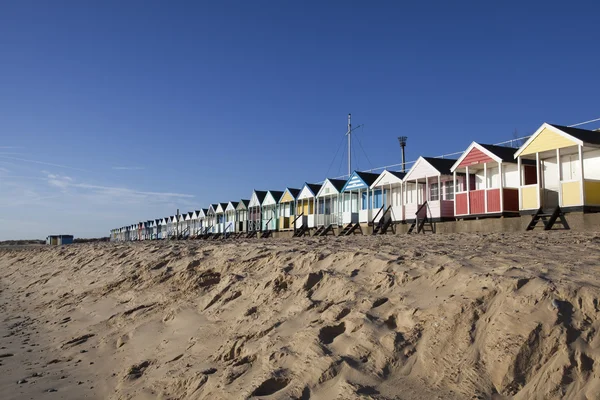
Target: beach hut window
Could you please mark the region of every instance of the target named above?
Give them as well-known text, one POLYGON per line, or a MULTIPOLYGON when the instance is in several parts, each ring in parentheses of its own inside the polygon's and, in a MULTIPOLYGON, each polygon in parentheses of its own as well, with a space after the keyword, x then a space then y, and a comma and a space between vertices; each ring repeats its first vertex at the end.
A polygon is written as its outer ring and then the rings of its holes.
POLYGON ((448 181, 444 182, 445 195, 445 199, 448 200, 454 200, 454 186, 453 181, 448 181))
POLYGON ((439 199, 439 188, 438 183, 432 183, 430 187, 430 201, 438 201, 439 199))

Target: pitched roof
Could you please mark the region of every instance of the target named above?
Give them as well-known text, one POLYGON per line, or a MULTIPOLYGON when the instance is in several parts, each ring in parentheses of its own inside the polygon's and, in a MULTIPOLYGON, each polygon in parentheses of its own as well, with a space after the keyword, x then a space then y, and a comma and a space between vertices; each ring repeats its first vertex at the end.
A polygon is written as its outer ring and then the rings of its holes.
POLYGON ((228 204, 229 203, 219 203, 220 205, 223 209, 227 208, 228 204))
POLYGON ((301 190, 299 189, 291 188, 287 188, 287 190, 295 199, 298 196, 301 190))
POLYGON ((364 181, 367 186, 371 186, 379 176, 379 174, 372 173, 368 172, 355 171, 356 175, 357 175, 364 181))
POLYGON ((230 202, 234 208, 237 207, 237 206, 239 203, 240 202, 232 201, 230 202))
POLYGON ((548 124, 584 142, 592 144, 600 144, 600 132, 598 132, 577 128, 553 124, 548 124))
POLYGON ((322 186, 322 184, 314 184, 306 183, 306 185, 312 192, 315 195, 319 192, 322 186))
POLYGON ((454 164, 458 159, 447 159, 428 157, 422 157, 430 164, 443 175, 452 175, 451 169, 454 164))
POLYGON ((270 192, 272 196, 275 201, 275 202, 279 202, 284 193, 283 191, 269 191, 269 194, 270 192))
POLYGON ((514 158, 514 153, 517 149, 510 147, 478 143, 479 145, 498 157, 500 159, 503 161, 512 162, 517 162, 514 158))
POLYGON ((259 201, 259 203, 261 203, 263 202, 265 197, 267 193, 267 191, 260 191, 254 190, 255 195, 256 193, 257 198, 259 201))
POLYGON ((402 179, 406 176, 406 172, 394 171, 389 171, 388 169, 388 172, 397 177, 400 179, 402 179))
POLYGON ((247 207, 248 207, 250 200, 246 199, 241 199, 240 202, 241 203, 247 207))
POLYGON ((328 179, 331 184, 336 188, 339 193, 343 188, 346 182, 346 180, 340 179, 328 179))

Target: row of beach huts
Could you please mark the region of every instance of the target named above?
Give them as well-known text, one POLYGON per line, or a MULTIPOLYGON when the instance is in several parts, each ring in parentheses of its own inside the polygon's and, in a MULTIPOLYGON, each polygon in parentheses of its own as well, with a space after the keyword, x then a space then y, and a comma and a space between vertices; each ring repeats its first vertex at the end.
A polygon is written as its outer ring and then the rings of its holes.
POLYGON ((456 159, 420 157, 406 173, 388 170, 378 174, 355 171, 346 179, 328 179, 318 184, 306 183, 301 187, 278 190, 254 190, 250 198, 212 204, 204 208, 177 215, 141 222, 111 230, 111 240, 122 241, 179 238, 210 238, 269 237, 275 232, 292 232, 289 236, 322 235, 332 234, 345 235, 368 232, 380 234, 394 232, 396 224, 409 224, 408 232, 435 231, 435 224, 460 219, 472 219, 532 215, 532 224, 543 222, 546 228, 569 212, 589 212, 600 211, 600 132, 545 123, 519 148, 473 143, 456 159))

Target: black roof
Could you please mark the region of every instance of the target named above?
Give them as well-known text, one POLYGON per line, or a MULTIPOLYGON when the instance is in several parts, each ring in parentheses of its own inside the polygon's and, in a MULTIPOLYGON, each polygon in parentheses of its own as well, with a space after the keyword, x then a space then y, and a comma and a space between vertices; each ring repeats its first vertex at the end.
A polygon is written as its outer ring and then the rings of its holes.
POLYGON ((211 206, 215 211, 218 206, 218 204, 211 204, 211 206))
POLYGON ((246 199, 241 199, 240 202, 241 203, 247 207, 248 207, 250 200, 246 199))
POLYGON ((224 210, 227 208, 228 204, 229 203, 219 203, 224 210))
POLYGON ((479 145, 498 157, 503 161, 510 162, 516 162, 514 155, 517 149, 510 147, 478 143, 479 145))
POLYGON ((322 184, 314 184, 306 183, 306 184, 313 193, 315 195, 319 192, 322 186, 322 184))
POLYGON ((379 174, 371 173, 367 172, 355 171, 356 174, 369 186, 371 186, 376 180, 379 176, 379 174))
POLYGON ((265 191, 259 191, 255 190, 255 192, 260 204, 261 203, 262 205, 262 201, 263 202, 267 192, 265 191))
POLYGON ((235 209, 238 205, 239 203, 240 202, 233 201, 230 202, 235 209))
POLYGON ((269 192, 270 192, 276 202, 280 202, 279 201, 283 195, 284 192, 280 191, 274 191, 270 190, 269 192))
POLYGON ((342 190, 346 182, 346 180, 340 179, 329 179, 329 180, 333 186, 337 189, 338 192, 342 190))
POLYGON ((406 176, 406 172, 394 171, 389 171, 388 169, 388 172, 397 177, 400 179, 402 179, 406 176))
POLYGON ((584 142, 595 144, 600 144, 600 132, 598 132, 582 129, 572 127, 560 126, 562 125, 548 124, 578 139, 584 142))
POLYGON ((190 218, 193 214, 193 212, 188 212, 189 213, 187 213, 189 217, 190 215, 190 218))
POLYGON ((443 175, 452 175, 451 168, 457 160, 455 159, 447 159, 427 157, 422 157, 443 175))
POLYGON ((207 214, 208 213, 208 209, 206 208, 205 208, 200 209, 202 210, 204 214, 207 214))
POLYGON ((287 188, 287 191, 289 191, 291 195, 295 198, 297 198, 301 190, 299 189, 291 188, 287 188))

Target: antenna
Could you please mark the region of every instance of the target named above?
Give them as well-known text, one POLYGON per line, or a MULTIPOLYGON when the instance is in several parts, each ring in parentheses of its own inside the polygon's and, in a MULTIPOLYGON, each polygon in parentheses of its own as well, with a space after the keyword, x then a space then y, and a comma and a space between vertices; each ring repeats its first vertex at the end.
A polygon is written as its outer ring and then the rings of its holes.
POLYGON ((407 140, 407 137, 405 136, 399 136, 398 139, 401 148, 402 158, 402 172, 405 172, 405 148, 407 140))
POLYGON ((351 126, 351 115, 349 112, 348 117, 348 129, 347 133, 348 139, 348 174, 349 178, 352 172, 351 167, 351 135, 352 131, 351 126))

